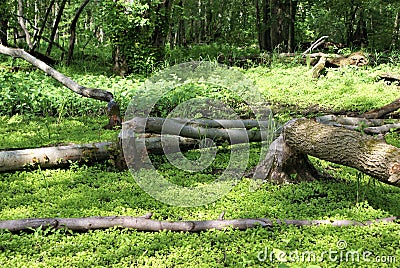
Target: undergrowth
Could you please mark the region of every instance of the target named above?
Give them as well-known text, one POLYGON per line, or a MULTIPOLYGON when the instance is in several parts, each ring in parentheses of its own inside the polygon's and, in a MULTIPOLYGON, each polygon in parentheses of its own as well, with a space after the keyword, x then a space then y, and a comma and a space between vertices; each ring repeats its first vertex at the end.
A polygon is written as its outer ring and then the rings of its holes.
MULTIPOLYGON (((297 227, 281 225, 270 228, 256 228, 243 231, 228 229, 221 231, 212 230, 198 233, 191 233, 163 231, 150 233, 114 228, 83 233, 61 230, 41 229, 18 233, 0 231, 0 266, 11 267, 242 267, 397 267, 400 260, 400 225, 396 223, 382 223, 366 227, 357 226, 340 228, 331 226, 297 227), (301 259, 302 253, 315 254, 316 260, 301 259), (345 258, 348 252, 359 259, 345 258), (362 257, 365 252, 370 253, 368 260, 362 257), (337 253, 329 258, 328 252, 337 253)), ((224 210, 226 219, 263 217, 273 219, 343 219, 363 221, 400 214, 400 189, 379 182, 350 168, 311 158, 317 168, 329 173, 334 179, 283 185, 265 183, 255 191, 250 190, 251 178, 241 178, 229 193, 211 204, 188 208, 170 206, 157 201, 141 189, 135 180, 139 176, 149 179, 145 172, 132 176, 129 171, 119 172, 108 164, 72 164, 69 168, 48 170, 27 170, 0 174, 0 220, 39 217, 77 217, 119 215, 140 216, 152 211, 154 219, 171 221, 217 219, 224 210)), ((0 149, 37 147, 73 143, 87 143, 106 140, 115 141, 118 131, 105 131, 102 127, 107 121, 105 114, 106 104, 78 96, 40 72, 21 62, 6 62, 1 63, 0 72, 1 93, 0 102, 0 149)), ((392 63, 361 68, 329 69, 327 75, 317 80, 311 79, 310 68, 294 63, 282 63, 278 59, 264 66, 240 70, 256 84, 268 103, 274 106, 295 107, 300 110, 315 106, 336 110, 348 110, 361 112, 387 104, 397 98, 398 87, 375 81, 380 72, 399 72, 400 67, 392 63)), ((123 79, 102 71, 97 73, 95 68, 80 68, 60 66, 61 70, 82 85, 110 90, 121 105, 123 111, 144 79, 133 75, 123 79)), ((230 151, 226 148, 219 148, 218 156, 209 168, 195 176, 189 172, 182 171, 173 166, 162 156, 156 156, 151 159, 160 173, 176 184, 190 186, 211 181, 217 178, 225 167, 230 151)), ((155 110, 160 116, 186 97, 191 98, 200 88, 189 87, 185 96, 178 90, 166 96, 155 110)), ((202 48, 195 48, 195 55, 182 50, 169 53, 172 62, 180 62, 184 59, 204 59, 202 48)), ((258 144, 252 144, 248 171, 257 164, 260 151, 258 144)), ((274 117, 282 121, 290 119, 294 111, 282 110, 274 117)), ((385 136, 389 142, 399 147, 399 137, 395 131, 385 136)), ((197 159, 198 151, 185 153, 189 159, 197 159)), ((237 103, 237 98, 226 93, 225 100, 237 103)), ((242 55, 240 51, 232 51, 227 49, 226 54, 242 55)), ((209 48, 215 55, 219 48, 209 48)))

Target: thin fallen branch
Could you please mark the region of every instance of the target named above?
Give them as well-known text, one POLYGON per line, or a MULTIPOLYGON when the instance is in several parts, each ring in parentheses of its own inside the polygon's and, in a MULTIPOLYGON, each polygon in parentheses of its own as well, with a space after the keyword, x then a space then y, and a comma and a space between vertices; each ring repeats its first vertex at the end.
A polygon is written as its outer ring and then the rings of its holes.
POLYGON ((150 219, 151 214, 147 214, 142 217, 118 216, 97 217, 75 218, 46 218, 10 220, 0 221, 0 229, 5 229, 12 232, 23 231, 28 231, 34 229, 43 228, 66 229, 74 231, 85 231, 118 227, 138 230, 139 231, 151 231, 155 232, 165 230, 177 232, 198 232, 212 229, 221 230, 228 228, 243 230, 251 228, 261 227, 266 228, 281 225, 308 226, 330 225, 335 226, 367 226, 381 222, 396 222, 400 217, 392 217, 362 222, 347 220, 272 220, 265 218, 253 218, 222 220, 184 221, 175 222, 154 220, 150 219))
POLYGON ((400 123, 388 123, 387 124, 388 120, 382 119, 371 119, 352 117, 346 117, 331 115, 327 115, 316 118, 316 121, 323 124, 338 127, 342 127, 351 130, 356 131, 360 131, 364 133, 372 135, 377 134, 385 134, 391 131, 396 130, 400 128, 400 123))
POLYGON ((121 124, 120 112, 119 105, 115 101, 112 93, 101 89, 93 88, 88 88, 80 85, 76 82, 70 78, 59 72, 42 61, 36 58, 22 49, 18 49, 6 47, 0 44, 0 53, 13 57, 22 58, 52 77, 59 82, 76 93, 82 96, 108 102, 108 106, 107 108, 110 119, 107 129, 121 124))
POLYGON ((400 98, 397 99, 391 103, 379 108, 372 110, 360 115, 360 117, 366 118, 369 119, 375 119, 382 118, 388 114, 389 114, 399 109, 400 107, 400 98))

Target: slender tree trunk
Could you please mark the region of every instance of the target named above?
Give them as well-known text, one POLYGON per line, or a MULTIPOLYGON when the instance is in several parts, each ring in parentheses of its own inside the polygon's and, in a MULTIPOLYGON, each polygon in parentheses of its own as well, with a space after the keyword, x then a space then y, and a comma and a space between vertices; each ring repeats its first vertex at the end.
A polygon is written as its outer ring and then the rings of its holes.
POLYGON ((50 56, 53 44, 55 42, 55 38, 58 30, 58 26, 61 20, 62 15, 66 4, 67 0, 62 0, 61 4, 52 28, 51 34, 49 39, 49 43, 46 51, 46 55, 49 56, 50 56))
POLYGON ((76 39, 76 31, 77 23, 82 12, 86 6, 90 1, 91 0, 85 0, 81 5, 77 11, 71 23, 70 28, 70 36, 68 53, 67 60, 67 64, 68 66, 71 62, 73 57, 73 53, 76 39))
POLYGON ((8 20, 5 16, 4 18, 0 18, 0 44, 5 45, 3 46, 8 46, 8 33, 7 35, 8 29, 8 20))
POLYGON ((32 50, 33 46, 30 34, 25 24, 24 13, 24 9, 23 2, 22 0, 18 0, 18 21, 22 30, 25 35, 26 44, 27 44, 30 50, 32 50))
POLYGON ((51 0, 45 14, 41 28, 37 32, 34 37, 34 41, 32 50, 30 52, 34 51, 40 44, 40 41, 42 37, 44 29, 46 28, 46 23, 47 25, 48 18, 55 2, 55 0, 51 0))
POLYGON ((256 20, 257 38, 260 51, 263 50, 262 39, 262 35, 261 18, 260 5, 259 0, 255 0, 255 10, 256 20))
POLYGON ((288 21, 288 48, 289 52, 294 52, 296 44, 295 41, 295 24, 297 8, 297 3, 299 3, 295 0, 290 0, 289 16, 290 16, 289 20, 288 21))
POLYGON ((399 35, 399 19, 400 21, 399 14, 400 12, 398 11, 397 10, 396 15, 394 22, 393 31, 392 40, 391 44, 393 48, 397 48, 398 47, 399 35))

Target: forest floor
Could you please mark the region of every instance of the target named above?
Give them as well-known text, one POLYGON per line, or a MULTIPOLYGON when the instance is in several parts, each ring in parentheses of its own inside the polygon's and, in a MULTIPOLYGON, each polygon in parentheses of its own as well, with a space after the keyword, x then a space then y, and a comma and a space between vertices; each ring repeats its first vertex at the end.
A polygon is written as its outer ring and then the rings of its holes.
MULTIPOLYGON (((398 267, 400 263, 400 225, 396 223, 381 223, 366 227, 356 226, 346 227, 318 226, 298 227, 281 225, 270 228, 256 228, 243 231, 228 229, 221 231, 213 230, 196 233, 162 231, 158 232, 143 232, 118 228, 85 232, 73 232, 66 230, 39 229, 28 232, 12 233, 0 229, 0 266, 11 267, 260 267, 398 267)), ((243 177, 230 192, 215 202, 197 207, 177 207, 164 204, 156 200, 141 189, 129 171, 118 171, 109 163, 72 164, 66 169, 32 169, 0 174, 0 220, 49 217, 128 216, 139 216, 152 212, 154 219, 169 221, 218 219, 221 212, 225 211, 225 219, 243 218, 356 220, 363 221, 400 215, 400 189, 380 182, 353 169, 311 158, 316 167, 329 173, 336 179, 281 185, 265 183, 255 191, 250 191, 251 178, 243 177)), ((75 95, 42 73, 25 65, 16 72, 10 72, 10 62, 4 61, 0 66, 1 97, 0 102, 0 149, 30 148, 53 145, 117 140, 118 131, 102 129, 107 120, 102 103, 75 95)), ((238 70, 254 83, 271 108, 277 121, 284 122, 294 117, 312 117, 327 113, 345 114, 349 112, 362 112, 385 105, 400 97, 398 85, 376 80, 378 75, 385 72, 400 73, 400 65, 390 63, 360 68, 350 67, 328 70, 327 74, 317 80, 311 78, 310 67, 291 63, 274 62, 270 65, 238 70)), ((59 67, 59 69, 83 85, 111 90, 124 111, 145 78, 131 75, 125 78, 116 77, 106 72, 59 67)), ((159 173, 178 185, 192 186, 216 180, 229 161, 230 147, 219 148, 216 159, 208 169, 195 173, 181 170, 171 164, 165 156, 153 156, 152 160, 159 173)), ((249 170, 259 162, 260 146, 256 143, 250 146, 249 170)), ((395 131, 384 136, 389 143, 400 147, 400 136, 395 131)), ((164 115, 166 105, 173 106, 178 101, 171 96, 159 108, 159 116, 164 115)), ((199 151, 184 153, 188 159, 197 159, 199 151)), ((194 91, 184 98, 193 98, 194 91)), ((146 176, 145 172, 138 176, 146 176)))

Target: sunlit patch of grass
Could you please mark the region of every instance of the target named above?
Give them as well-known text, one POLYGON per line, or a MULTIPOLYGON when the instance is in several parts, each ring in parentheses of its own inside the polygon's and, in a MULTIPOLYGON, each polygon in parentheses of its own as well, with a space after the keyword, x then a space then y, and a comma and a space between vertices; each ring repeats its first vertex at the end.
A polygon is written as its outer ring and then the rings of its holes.
POLYGON ((107 116, 97 117, 86 117, 88 116, 60 118, 49 117, 29 116, 16 115, 12 116, 0 116, 0 149, 17 148, 28 148, 59 145, 63 144, 76 143, 80 144, 93 142, 106 141, 114 141, 117 137, 117 131, 104 130, 103 127, 108 121, 107 116))

